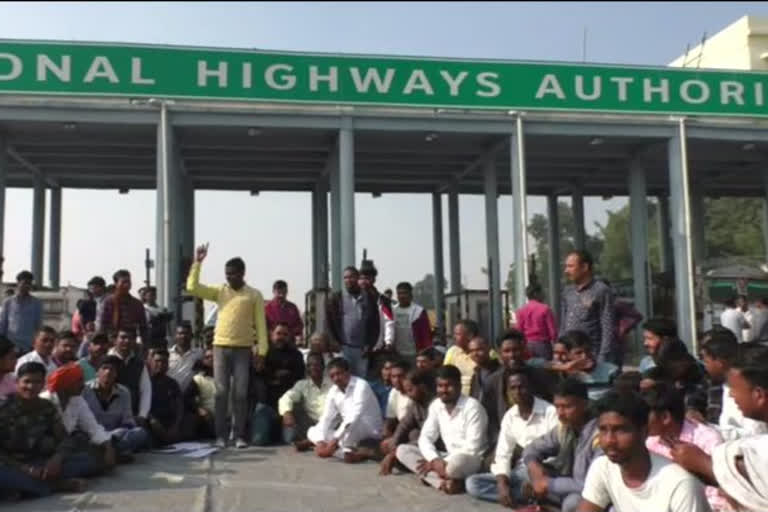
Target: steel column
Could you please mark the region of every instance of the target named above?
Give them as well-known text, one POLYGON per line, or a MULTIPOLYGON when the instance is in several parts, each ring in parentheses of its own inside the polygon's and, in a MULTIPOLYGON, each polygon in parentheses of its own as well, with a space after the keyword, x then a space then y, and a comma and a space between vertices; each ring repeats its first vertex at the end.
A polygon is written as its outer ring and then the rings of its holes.
POLYGON ((629 175, 630 209, 632 268, 635 307, 646 319, 649 315, 648 262, 648 224, 647 187, 645 170, 638 161, 630 162, 629 175))
POLYGON ((580 185, 576 185, 572 192, 572 209, 575 226, 574 240, 577 251, 586 249, 586 235, 585 226, 584 203, 583 191, 580 185))
POLYGON ((658 204, 659 212, 657 217, 660 243, 660 263, 661 271, 665 273, 670 273, 674 271, 674 261, 672 249, 670 213, 670 206, 669 199, 666 195, 658 196, 658 204))
POLYGON ((442 338, 445 333, 445 310, 444 293, 445 285, 443 251, 443 231, 442 208, 442 195, 438 192, 434 192, 432 196, 433 243, 434 271, 434 295, 437 329, 438 335, 442 338))
MULTIPOLYGON (((343 285, 342 272, 343 266, 341 262, 341 225, 340 194, 339 169, 338 158, 335 156, 329 167, 331 211, 331 287, 336 290, 341 290, 343 285)), ((337 156, 339 151, 336 151, 337 156)))
POLYGON ((547 198, 548 226, 548 256, 549 260, 548 273, 549 286, 548 293, 548 301, 557 319, 560 319, 561 293, 561 279, 560 232, 560 228, 558 198, 557 194, 549 194, 547 198))
POLYGON ((31 271, 34 276, 35 282, 40 286, 44 284, 43 275, 44 245, 45 219, 46 199, 46 189, 43 175, 39 175, 34 177, 33 204, 32 246, 31 259, 31 271))
POLYGON ((504 327, 502 323, 502 311, 499 245, 498 214, 498 202, 497 179, 495 163, 490 157, 483 163, 484 171, 485 211, 487 264, 490 305, 490 319, 489 332, 491 340, 493 344, 504 327))
POLYGON ((356 265, 355 226, 355 211, 354 196, 355 192, 354 149, 354 132, 351 120, 345 119, 342 127, 339 131, 339 182, 341 254, 340 260, 342 268, 356 265))
POLYGON ((462 290, 461 277, 460 231, 459 218, 459 195, 456 185, 449 189, 448 198, 449 234, 450 279, 450 293, 458 293, 462 290))
POLYGON ((174 149, 174 134, 166 104, 162 103, 160 109, 160 117, 157 133, 157 179, 158 195, 157 199, 158 221, 156 257, 156 279, 158 295, 158 305, 174 309, 180 282, 179 266, 180 242, 181 237, 178 214, 179 188, 178 165, 174 149))
POLYGON ((49 270, 48 275, 51 288, 58 291, 60 285, 60 269, 62 212, 62 191, 60 187, 51 188, 50 232, 49 249, 49 270))
POLYGON ((8 170, 8 164, 7 145, 4 137, 0 136, 0 280, 1 282, 4 266, 3 264, 5 252, 4 254, 5 208, 6 185, 8 170))
POLYGON ((516 130, 510 138, 510 162, 513 205, 513 235, 515 254, 515 265, 516 277, 515 281, 514 300, 516 307, 522 307, 526 301, 526 289, 529 277, 528 262, 527 203, 527 181, 525 159, 525 144, 522 118, 518 116, 516 120, 516 130))

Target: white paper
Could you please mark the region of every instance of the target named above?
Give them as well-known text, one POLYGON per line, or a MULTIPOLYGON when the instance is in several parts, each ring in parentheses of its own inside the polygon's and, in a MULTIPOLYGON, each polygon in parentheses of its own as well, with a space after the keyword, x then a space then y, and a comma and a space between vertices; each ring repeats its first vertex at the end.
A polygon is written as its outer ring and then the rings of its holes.
POLYGON ((197 450, 186 452, 182 454, 184 457, 197 458, 203 458, 217 452, 219 448, 213 447, 203 448, 197 450))

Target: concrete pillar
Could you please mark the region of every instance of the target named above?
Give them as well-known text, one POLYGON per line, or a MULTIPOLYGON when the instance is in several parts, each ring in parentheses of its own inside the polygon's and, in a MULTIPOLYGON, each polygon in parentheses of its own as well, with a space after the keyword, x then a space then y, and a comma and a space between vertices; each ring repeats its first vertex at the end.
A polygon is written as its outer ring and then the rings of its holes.
POLYGON ((7 145, 4 137, 0 134, 0 283, 2 280, 2 274, 4 269, 3 260, 5 254, 4 251, 4 235, 5 205, 6 185, 8 170, 8 166, 7 145))
POLYGON ((51 191, 50 231, 49 250, 49 270, 48 275, 51 288, 57 291, 60 287, 60 266, 61 244, 62 208, 62 191, 60 187, 53 187, 51 191))
POLYGON ((460 233, 459 222, 459 198, 458 187, 454 185, 449 191, 448 197, 449 235, 450 276, 450 293, 458 293, 462 290, 461 277, 460 233))
POLYGON ((184 182, 184 206, 183 210, 184 220, 184 232, 183 253, 185 258, 193 258, 195 250, 195 191, 194 184, 189 176, 186 176, 184 182))
POLYGON ((583 192, 580 185, 576 185, 572 192, 572 208, 575 226, 574 240, 577 251, 586 249, 586 235, 585 226, 584 201, 583 192))
POLYGON ((660 246, 660 268, 663 273, 672 273, 674 270, 674 261, 672 249, 671 233, 670 212, 669 198, 665 194, 658 197, 658 203, 659 213, 657 218, 658 223, 660 246))
POLYGON ((327 185, 322 179, 316 183, 312 193, 312 215, 313 237, 312 241, 313 253, 313 288, 326 288, 328 285, 328 210, 327 185))
POLYGON ((434 295, 436 315, 437 331, 438 335, 442 338, 445 333, 445 312, 444 287, 443 236, 442 205, 442 195, 438 192, 434 192, 432 196, 433 230, 433 249, 435 282, 434 295))
POLYGON ((341 254, 340 260, 342 268, 352 265, 356 265, 355 224, 355 209, 354 200, 355 188, 354 155, 354 132, 351 120, 345 120, 343 127, 339 130, 339 182, 341 254))
POLYGON ((527 233, 527 181, 525 159, 525 149, 523 125, 522 117, 517 117, 515 132, 510 138, 510 162, 513 205, 513 236, 515 253, 516 283, 513 299, 516 307, 520 307, 526 303, 526 289, 529 278, 528 259, 529 255, 527 233))
POLYGON ((548 256, 549 260, 548 275, 549 286, 548 293, 548 302, 558 320, 560 318, 561 292, 561 285, 562 265, 560 251, 560 228, 558 202, 558 196, 550 193, 547 197, 548 227, 548 256))
POLYGON ((629 174, 630 208, 631 245, 632 255, 632 269, 635 307, 645 318, 649 318, 648 261, 648 224, 647 187, 645 170, 639 162, 635 161, 630 163, 629 174))
POLYGON ((502 310, 500 268, 499 258, 498 201, 497 180, 495 163, 490 156, 484 164, 485 217, 486 231, 487 263, 490 305, 490 323, 488 331, 491 338, 490 342, 494 343, 504 327, 502 323, 502 310))
POLYGON ((46 197, 46 189, 43 176, 37 175, 34 179, 33 202, 32 249, 31 254, 31 272, 33 273, 36 283, 41 286, 44 282, 43 277, 44 243, 45 221, 46 197))
POLYGON ((680 119, 675 135, 670 140, 668 145, 670 196, 670 208, 672 223, 672 231, 671 235, 674 254, 676 307, 676 314, 679 336, 687 345, 692 354, 698 354, 696 335, 696 315, 694 297, 693 259, 691 237, 691 218, 686 137, 686 129, 684 121, 680 119))
MULTIPOLYGON (((341 255, 341 233, 340 190, 338 157, 334 156, 329 166, 331 210, 331 287, 336 290, 341 290, 343 285, 341 255)), ((334 151, 338 156, 338 148, 334 151)))
POLYGON ((766 168, 762 171, 763 187, 763 222, 762 222, 764 246, 765 257, 765 261, 768 262, 768 168, 766 168))
POLYGON ((157 132, 157 217, 156 282, 158 294, 158 304, 173 310, 176 306, 176 301, 180 287, 180 257, 182 232, 179 221, 178 204, 180 197, 178 160, 174 148, 174 134, 166 104, 162 104, 157 132))
POLYGON ((706 258, 705 223, 704 217, 705 213, 704 196, 700 187, 691 186, 691 228, 692 234, 693 260, 695 266, 702 265, 706 258))

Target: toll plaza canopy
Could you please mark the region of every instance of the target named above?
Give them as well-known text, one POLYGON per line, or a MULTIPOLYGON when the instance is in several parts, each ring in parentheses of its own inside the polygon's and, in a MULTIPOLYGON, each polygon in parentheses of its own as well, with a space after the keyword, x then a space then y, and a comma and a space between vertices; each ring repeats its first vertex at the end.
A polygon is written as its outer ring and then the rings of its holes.
MULTIPOLYGON (((180 255, 193 253, 194 189, 309 191, 313 200, 313 283, 316 288, 341 285, 341 268, 355 263, 355 193, 415 192, 432 194, 436 277, 443 279, 442 194, 448 194, 451 291, 460 289, 458 194, 485 194, 490 294, 500 297, 499 236, 513 236, 518 276, 513 302, 522 303, 527 279, 526 195, 548 196, 551 240, 557 240, 557 196, 571 195, 577 223, 577 246, 584 243, 583 196, 630 195, 635 306, 645 315, 649 314, 647 196, 658 196, 668 236, 662 237, 666 270, 674 268, 677 316, 682 340, 693 340, 696 326, 693 286, 693 265, 703 258, 703 196, 768 196, 765 154, 768 149, 768 75, 762 73, 561 63, 302 53, 121 44, 0 40, 0 230, 4 219, 5 187, 33 187, 34 196, 31 268, 37 277, 43 274, 45 190, 51 187, 50 282, 58 287, 60 259, 61 188, 157 189, 157 278, 160 304, 171 305, 181 288, 180 255), (497 195, 513 194, 513 217, 498 223, 497 195)), ((556 307, 559 302, 559 273, 556 265, 551 268, 549 298, 556 307)), ((495 300, 492 313, 501 327, 501 300, 495 300)), ((560 260, 558 244, 550 243, 550 261, 560 260)), ((438 313, 443 309, 443 286, 436 286, 438 313)))

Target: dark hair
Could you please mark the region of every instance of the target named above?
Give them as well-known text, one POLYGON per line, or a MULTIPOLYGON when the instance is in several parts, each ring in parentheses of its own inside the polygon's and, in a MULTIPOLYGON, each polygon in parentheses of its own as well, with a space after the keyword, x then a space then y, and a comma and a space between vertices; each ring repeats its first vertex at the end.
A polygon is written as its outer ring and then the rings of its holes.
POLYGON ((732 331, 726 328, 720 327, 706 332, 702 338, 701 348, 700 351, 715 359, 731 364, 735 361, 738 355, 739 345, 738 341, 732 331))
POLYGON ((768 347, 758 342, 750 342, 740 344, 737 358, 733 365, 742 375, 748 381, 754 386, 768 390, 768 359, 768 347))
POLYGON ((537 283, 532 283, 527 286, 526 291, 526 297, 529 299, 533 299, 542 294, 543 292, 541 285, 537 283))
POLYGON ((108 336, 104 333, 96 333, 90 341, 90 344, 98 345, 102 345, 109 344, 109 340, 108 336))
POLYGON ((113 281, 115 284, 122 278, 126 278, 130 279, 131 275, 129 271, 124 269, 120 269, 113 274, 113 281))
POLYGON ((11 351, 15 351, 16 349, 15 345, 9 340, 4 336, 0 336, 0 358, 7 356, 11 351))
POLYGON ((434 391, 435 387, 435 375, 433 372, 422 370, 417 369, 413 369, 407 373, 406 380, 410 381, 414 386, 423 386, 430 390, 430 391, 434 391))
POLYGON ((436 378, 439 379, 449 380, 456 384, 457 386, 461 386, 461 373, 459 369, 455 366, 451 365, 445 365, 436 370, 436 378))
POLYGON ((513 376, 519 376, 525 378, 526 382, 530 383, 531 377, 528 366, 518 366, 520 367, 515 367, 505 370, 504 378, 507 382, 509 378, 513 376))
POLYGON ((514 329, 509 329, 502 333, 498 340, 498 346, 501 347, 505 340, 510 340, 520 343, 527 343, 524 334, 520 330, 514 329))
POLYGON ((359 269, 359 274, 371 277, 376 278, 378 274, 378 272, 375 266, 371 260, 363 260, 359 269))
POLYGON ((108 355, 103 359, 99 365, 99 369, 105 366, 112 366, 116 371, 120 371, 124 365, 123 360, 119 357, 115 355, 108 355))
POLYGON ((566 349, 568 351, 572 350, 572 345, 570 341, 571 340, 565 339, 567 338, 559 337, 553 344, 554 347, 554 344, 559 344, 563 345, 566 349))
POLYGON ((397 290, 404 290, 408 292, 408 293, 412 293, 413 289, 413 286, 408 282, 401 282, 397 284, 396 289, 397 290))
POLYGON ((87 286, 97 286, 106 287, 106 283, 103 277, 99 276, 94 276, 88 281, 87 286))
POLYGON ((318 363, 324 368, 325 368, 325 360, 323 355, 319 353, 311 352, 307 354, 306 363, 307 367, 309 365, 310 359, 317 360, 318 363))
POLYGON ((468 319, 462 319, 457 322, 457 325, 462 325, 464 329, 468 331, 468 334, 472 337, 478 335, 479 331, 479 327, 478 323, 472 320, 468 319))
POLYGON ((595 405, 595 409, 598 416, 607 413, 615 413, 630 420, 633 425, 639 429, 647 428, 649 412, 649 406, 638 393, 620 393, 614 390, 611 390, 600 398, 595 405))
POLYGON ((272 333, 273 332, 279 327, 285 327, 285 328, 290 330, 290 326, 285 322, 278 322, 276 323, 275 323, 272 329, 272 333))
POLYGON ((329 371, 334 368, 337 368, 343 371, 348 372, 350 371, 350 366, 348 361, 342 357, 336 357, 330 361, 327 367, 329 371))
POLYGON ((142 287, 142 292, 145 293, 151 292, 156 293, 157 293, 157 290, 155 286, 147 286, 143 288, 142 287))
POLYGON ((578 330, 568 330, 557 340, 569 347, 569 350, 576 348, 581 348, 591 350, 592 346, 592 342, 589 336, 585 332, 578 330))
POLYGON ((34 275, 29 271, 25 270, 20 272, 19 272, 16 277, 16 282, 18 283, 24 281, 34 282, 34 275))
POLYGON ((658 317, 649 319, 642 325, 642 329, 650 332, 660 337, 675 337, 677 334, 677 324, 672 320, 667 318, 658 317))
POLYGON ((736 298, 734 297, 729 297, 723 301, 723 303, 726 307, 731 308, 735 308, 736 306, 736 298))
POLYGON ((678 423, 683 423, 685 419, 686 408, 683 394, 672 389, 664 383, 656 383, 653 387, 642 394, 643 398, 651 411, 658 413, 669 412, 674 420, 678 423))
POLYGON ((22 364, 16 372, 16 377, 19 379, 26 375, 33 374, 39 374, 45 377, 47 371, 45 366, 41 363, 37 362, 28 362, 23 364, 22 364))
POLYGON ((273 290, 278 289, 287 289, 287 282, 283 280, 276 280, 273 284, 273 290))
POLYGON ((157 347, 157 346, 152 348, 153 352, 153 353, 152 357, 159 356, 157 355, 167 358, 171 357, 167 349, 163 347, 157 347))
POLYGON ((553 393, 554 396, 567 397, 572 397, 581 398, 588 401, 588 393, 586 384, 579 380, 573 377, 568 377, 558 383, 553 393))
POLYGON ((579 259, 580 263, 587 265, 590 270, 592 270, 594 263, 593 257, 588 251, 584 250, 573 250, 568 253, 568 256, 572 255, 576 255, 579 259))
POLYGON ((344 268, 342 274, 346 273, 346 272, 350 271, 358 275, 361 273, 356 267, 352 266, 348 266, 344 268))
POLYGON ((401 369, 405 372, 408 372, 410 368, 410 364, 404 360, 398 358, 393 362, 392 367, 401 369))
POLYGON ((69 330, 64 330, 60 332, 59 332, 57 336, 57 343, 61 342, 61 341, 66 339, 73 340, 77 341, 77 337, 73 331, 69 330))
POLYGON ((188 329, 191 331, 193 330, 193 326, 189 320, 185 320, 183 321, 178 323, 177 325, 177 329, 180 328, 188 329))
POLYGON ((49 334, 55 336, 53 337, 57 336, 55 329, 49 326, 44 325, 37 330, 35 334, 35 338, 36 338, 43 334, 49 334))
POLYGON ((641 373, 637 371, 628 371, 630 372, 625 372, 616 377, 613 384, 615 390, 622 392, 639 392, 640 388, 640 383, 643 377, 641 373))
POLYGON ((433 361, 438 359, 438 351, 433 347, 429 347, 424 349, 423 349, 418 352, 417 357, 425 357, 433 361))
POLYGON ((660 366, 669 361, 680 361, 686 359, 692 358, 685 344, 678 338, 664 340, 661 344, 656 355, 655 360, 661 363, 660 366))
POLYGON ((243 259, 239 257, 236 257, 229 260, 225 263, 225 268, 228 267, 233 268, 236 272, 245 273, 246 268, 245 263, 243 259))

